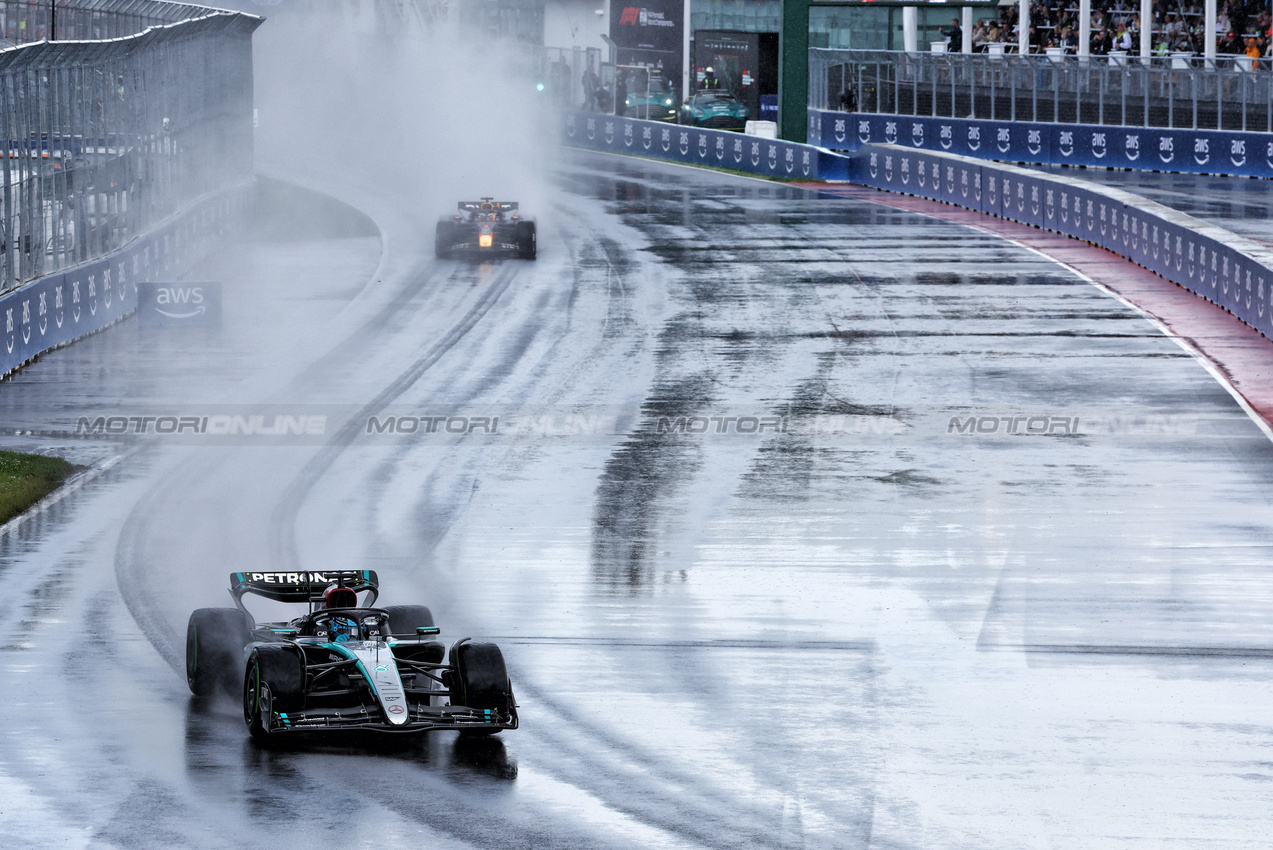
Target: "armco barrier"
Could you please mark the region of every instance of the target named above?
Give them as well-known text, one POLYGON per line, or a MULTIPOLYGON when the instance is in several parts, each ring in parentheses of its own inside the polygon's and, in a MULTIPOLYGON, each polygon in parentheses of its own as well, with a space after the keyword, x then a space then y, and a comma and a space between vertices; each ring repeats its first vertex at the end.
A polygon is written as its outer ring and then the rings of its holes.
POLYGON ((137 283, 158 278, 170 278, 180 273, 188 262, 207 253, 241 215, 252 196, 246 186, 224 192, 199 202, 172 220, 107 257, 39 279, 0 296, 0 320, 3 324, 3 342, 0 348, 0 378, 8 374, 40 354, 107 327, 137 309, 137 283))
POLYGON ((1264 335, 1273 340, 1273 251, 1223 229, 1120 190, 1093 185, 1068 177, 1047 175, 1010 165, 990 163, 968 157, 922 151, 897 145, 868 145, 851 156, 850 179, 853 183, 945 202, 1065 234, 1101 246, 1151 270, 1231 312, 1264 335))
POLYGON ((590 113, 565 113, 562 139, 569 145, 618 153, 652 157, 675 162, 722 168, 771 177, 801 180, 848 180, 848 158, 813 146, 750 136, 735 132, 687 127, 659 122, 590 113))
POLYGON ((982 159, 1050 165, 1076 165, 1173 172, 1219 174, 1273 178, 1273 134, 1264 133, 977 120, 834 112, 810 109, 808 133, 809 143, 832 150, 854 151, 868 144, 894 144, 921 150, 939 151, 982 159))

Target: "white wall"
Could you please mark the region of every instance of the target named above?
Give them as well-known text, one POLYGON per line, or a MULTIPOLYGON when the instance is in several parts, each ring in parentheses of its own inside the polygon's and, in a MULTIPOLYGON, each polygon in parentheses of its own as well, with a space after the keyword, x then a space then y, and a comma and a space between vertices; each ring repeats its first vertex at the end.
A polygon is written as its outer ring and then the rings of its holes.
POLYGON ((546 47, 568 48, 577 46, 584 48, 594 47, 606 50, 607 45, 600 35, 609 33, 609 0, 546 0, 544 12, 544 43, 546 47), (602 15, 595 14, 598 9, 603 11, 602 15))

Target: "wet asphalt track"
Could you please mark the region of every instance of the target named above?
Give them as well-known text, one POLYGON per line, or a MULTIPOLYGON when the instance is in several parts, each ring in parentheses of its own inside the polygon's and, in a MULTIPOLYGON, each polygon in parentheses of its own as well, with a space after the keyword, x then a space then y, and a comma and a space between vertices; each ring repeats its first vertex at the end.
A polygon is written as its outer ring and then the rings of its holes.
POLYGON ((123 326, 43 359, 0 389, 7 434, 4 445, 64 450, 85 461, 129 455, 0 542, 0 578, 11 602, 0 635, 7 699, 0 703, 0 832, 33 847, 1150 847, 1263 846, 1273 770, 1273 598, 1269 576, 1273 447, 1228 394, 1187 352, 1122 305, 1050 262, 991 236, 913 214, 732 177, 576 153, 541 211, 541 259, 479 265, 433 261, 425 212, 346 186, 341 193, 391 229, 382 260, 375 238, 253 241, 198 274, 227 281, 225 326, 195 337, 123 326), (429 603, 450 640, 466 634, 497 639, 510 662, 524 728, 474 746, 443 733, 401 750, 357 743, 265 752, 248 742, 237 705, 194 703, 179 670, 189 610, 223 602, 228 571, 294 566, 376 568, 388 603, 429 603), (259 438, 221 445, 88 441, 61 436, 81 410, 234 409, 267 403, 328 413, 322 444, 259 438), (558 423, 534 433, 373 440, 364 434, 365 416, 423 410, 558 423), (749 418, 781 421, 781 429, 738 433, 749 418), (657 433, 682 418, 689 433, 657 433))

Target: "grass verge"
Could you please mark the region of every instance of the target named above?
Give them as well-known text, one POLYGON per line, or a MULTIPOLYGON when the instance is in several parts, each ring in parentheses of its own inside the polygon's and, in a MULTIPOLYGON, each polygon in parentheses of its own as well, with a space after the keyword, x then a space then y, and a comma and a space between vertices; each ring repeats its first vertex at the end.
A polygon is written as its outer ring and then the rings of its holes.
POLYGON ((60 458, 0 451, 0 525, 23 512, 57 488, 70 476, 83 468, 60 458))

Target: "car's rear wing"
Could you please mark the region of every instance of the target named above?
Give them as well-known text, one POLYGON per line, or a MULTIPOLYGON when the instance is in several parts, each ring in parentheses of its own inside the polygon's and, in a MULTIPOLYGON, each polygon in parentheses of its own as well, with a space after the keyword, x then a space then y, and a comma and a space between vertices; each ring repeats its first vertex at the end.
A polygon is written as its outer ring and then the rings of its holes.
POLYGON ((518 202, 497 202, 490 198, 484 198, 479 201, 462 201, 457 203, 457 208, 462 211, 469 212, 510 212, 518 209, 518 202))
POLYGON ((333 570, 329 571, 275 572, 235 572, 230 574, 230 592, 238 607, 242 607, 240 601, 243 596, 249 593, 280 602, 310 603, 322 600, 324 592, 331 586, 346 587, 356 592, 369 591, 371 595, 365 604, 370 606, 378 595, 378 577, 374 570, 333 570))

